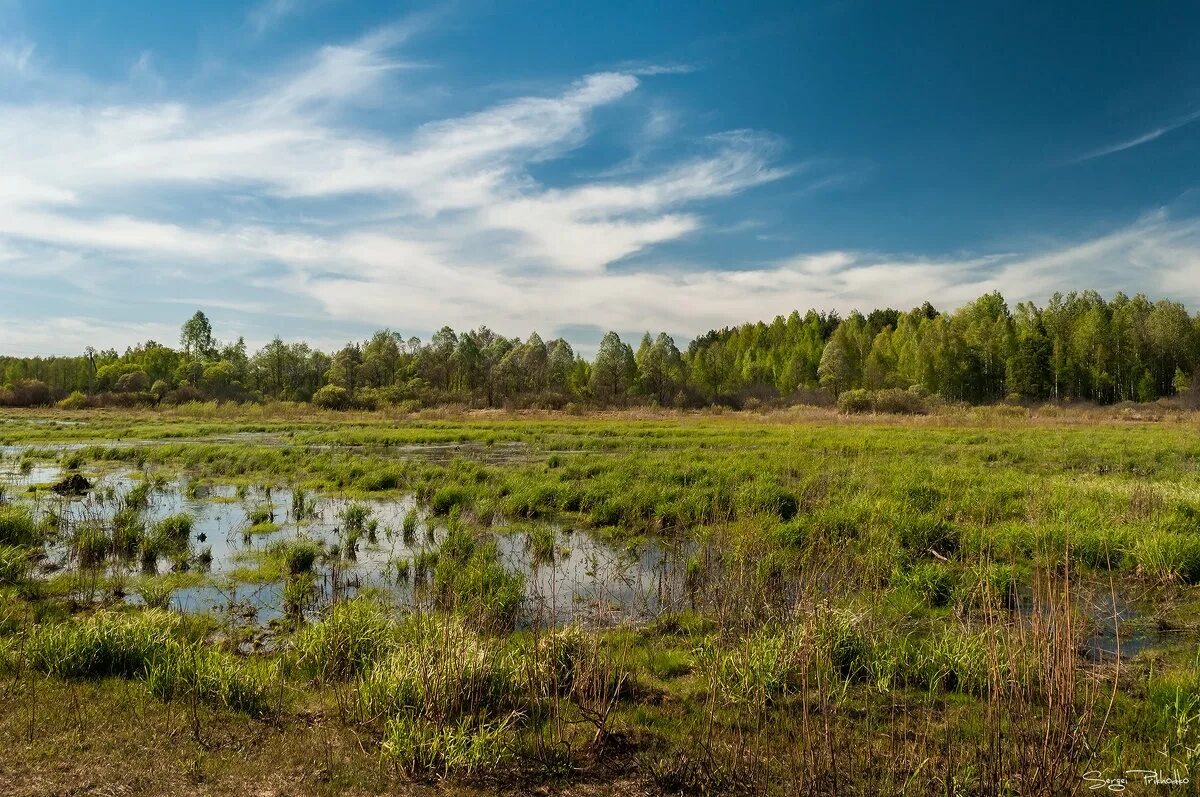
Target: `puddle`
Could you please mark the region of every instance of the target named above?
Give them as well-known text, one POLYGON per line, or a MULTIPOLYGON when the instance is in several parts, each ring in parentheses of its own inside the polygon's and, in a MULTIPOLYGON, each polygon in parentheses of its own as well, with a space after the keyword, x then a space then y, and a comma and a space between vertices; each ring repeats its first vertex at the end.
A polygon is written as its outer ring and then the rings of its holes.
MULTIPOLYGON (((306 493, 302 517, 294 517, 292 489, 241 488, 192 482, 183 478, 163 481, 149 491, 142 515, 148 528, 171 515, 187 514, 192 520, 187 558, 160 556, 152 561, 109 559, 96 568, 83 568, 69 546, 69 532, 47 545, 39 571, 45 578, 64 573, 78 575, 82 590, 88 590, 89 574, 130 578, 127 600, 140 603, 133 580, 142 575, 160 575, 183 570, 202 583, 174 591, 171 605, 183 612, 227 612, 259 625, 284 615, 284 582, 262 583, 255 570, 269 546, 301 538, 319 542, 327 553, 314 568, 317 592, 313 607, 369 589, 405 608, 427 608, 432 601, 412 568, 417 558, 439 547, 447 532, 442 518, 431 518, 410 495, 386 500, 326 498, 306 493), (368 515, 354 551, 346 549, 344 514, 353 503, 366 508, 368 515), (265 517, 279 528, 265 533, 249 533, 254 520, 265 517), (405 533, 405 518, 412 512, 416 521, 405 533)), ((545 526, 538 536, 554 535, 553 554, 534 556, 529 531, 499 531, 494 534, 501 561, 508 570, 525 575, 527 601, 523 623, 556 624, 577 621, 598 626, 647 617, 683 602, 687 550, 647 542, 635 548, 615 548, 583 532, 545 526)), ((20 464, 20 452, 8 449, 0 460, 0 485, 6 486, 6 500, 30 504, 40 514, 53 513, 63 519, 66 530, 91 521, 109 525, 130 492, 142 484, 127 468, 92 477, 93 489, 85 496, 61 496, 43 491, 30 495, 28 485, 53 483, 64 475, 59 464, 20 464)), ((439 446, 433 457, 463 448, 439 446)))
POLYGON ((1162 642, 1162 634, 1148 622, 1148 618, 1122 596, 1105 593, 1092 596, 1087 605, 1088 617, 1096 626, 1094 631, 1085 639, 1082 652, 1085 658, 1094 663, 1106 663, 1117 660, 1118 654, 1123 661, 1162 642))

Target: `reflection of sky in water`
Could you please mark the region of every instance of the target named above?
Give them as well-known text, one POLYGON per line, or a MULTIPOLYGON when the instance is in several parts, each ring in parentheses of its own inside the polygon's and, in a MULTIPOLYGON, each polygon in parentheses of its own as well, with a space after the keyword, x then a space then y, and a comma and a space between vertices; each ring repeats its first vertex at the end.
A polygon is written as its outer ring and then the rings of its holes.
MULTIPOLYGON (((436 549, 446 530, 423 513, 408 544, 402 531, 405 516, 416 508, 412 495, 387 500, 320 498, 307 494, 314 509, 298 522, 292 515, 291 489, 238 488, 203 484, 189 493, 188 479, 179 479, 151 492, 144 515, 148 527, 171 514, 186 513, 193 518, 191 542, 192 569, 204 572, 204 584, 176 590, 172 602, 179 610, 193 612, 229 611, 263 623, 282 615, 283 584, 235 583, 237 568, 255 568, 253 552, 261 552, 277 541, 304 538, 319 540, 327 549, 339 543, 342 513, 352 502, 366 505, 377 528, 373 540, 364 533, 353 556, 322 560, 315 569, 319 595, 325 600, 352 595, 367 587, 391 598, 398 607, 422 607, 428 601, 416 578, 397 579, 394 561, 412 562, 423 550, 436 549), (251 512, 270 511, 279 530, 271 533, 247 535, 251 512), (195 557, 206 550, 212 562, 202 567, 195 557)), ((649 615, 677 604, 682 598, 686 551, 669 549, 654 543, 643 543, 634 548, 614 548, 583 532, 555 529, 554 557, 535 563, 526 531, 503 531, 495 536, 503 565, 526 576, 528 621, 542 623, 579 621, 598 625, 649 615)), ((28 474, 18 472, 22 446, 0 448, 0 485, 6 485, 9 499, 31 501, 39 511, 54 511, 73 523, 90 520, 110 521, 125 494, 139 483, 124 469, 93 477, 93 490, 83 497, 62 497, 45 491, 29 498, 27 486, 56 482, 64 473, 58 465, 35 464, 28 474)), ((69 570, 75 566, 64 540, 47 547, 47 571, 69 570)), ((107 573, 135 576, 144 572, 139 562, 109 561, 107 573)), ((169 573, 173 563, 161 557, 155 572, 169 573)), ((508 446, 487 452, 502 457, 515 453, 508 446)), ((451 447, 442 446, 432 455, 439 456, 451 447)))

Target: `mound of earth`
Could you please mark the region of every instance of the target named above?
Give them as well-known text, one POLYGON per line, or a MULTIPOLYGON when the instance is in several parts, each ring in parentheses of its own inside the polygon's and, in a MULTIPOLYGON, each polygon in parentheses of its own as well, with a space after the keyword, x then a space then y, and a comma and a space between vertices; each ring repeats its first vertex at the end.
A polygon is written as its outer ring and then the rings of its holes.
POLYGON ((55 492, 61 495, 83 495, 92 489, 92 484, 82 475, 75 473, 53 485, 51 489, 55 492))

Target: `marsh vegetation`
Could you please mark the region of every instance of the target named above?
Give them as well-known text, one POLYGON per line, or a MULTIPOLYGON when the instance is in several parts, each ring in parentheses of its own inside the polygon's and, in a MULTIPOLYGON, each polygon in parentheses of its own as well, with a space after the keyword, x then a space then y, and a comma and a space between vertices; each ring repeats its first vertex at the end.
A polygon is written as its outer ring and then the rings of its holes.
POLYGON ((240 793, 256 787, 325 794, 433 788, 502 790, 620 788, 662 794, 1055 794, 1087 791, 1083 773, 1151 769, 1195 779, 1200 761, 1200 625, 1200 448, 1196 415, 1162 409, 954 408, 920 417, 810 409, 765 413, 490 414, 437 412, 317 414, 292 406, 187 405, 171 411, 9 411, 0 426, 0 735, 10 753, 0 765, 0 780, 43 794, 73 787, 84 775, 135 790, 240 793))

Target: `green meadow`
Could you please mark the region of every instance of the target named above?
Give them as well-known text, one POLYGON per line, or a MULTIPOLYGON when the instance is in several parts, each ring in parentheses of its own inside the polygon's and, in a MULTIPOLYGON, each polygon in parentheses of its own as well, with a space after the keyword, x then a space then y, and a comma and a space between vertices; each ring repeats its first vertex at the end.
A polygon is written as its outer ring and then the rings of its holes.
POLYGON ((320 412, 307 405, 196 405, 167 410, 5 411, 0 424, 0 781, 20 794, 175 792, 205 794, 549 793, 1022 795, 1088 793, 1095 779, 1142 768, 1180 779, 1200 776, 1200 415, 1162 408, 949 408, 928 416, 846 415, 814 407, 766 412, 320 412))

